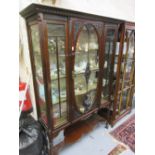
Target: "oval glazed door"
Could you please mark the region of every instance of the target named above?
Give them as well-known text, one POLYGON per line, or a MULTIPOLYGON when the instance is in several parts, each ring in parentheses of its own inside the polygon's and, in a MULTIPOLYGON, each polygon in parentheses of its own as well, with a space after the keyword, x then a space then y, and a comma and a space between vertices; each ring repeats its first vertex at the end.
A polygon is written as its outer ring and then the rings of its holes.
POLYGON ((87 24, 88 25, 84 25, 78 34, 79 34, 76 40, 75 49, 74 66, 74 70, 72 74, 74 81, 74 86, 75 104, 76 108, 81 114, 91 110, 95 102, 96 96, 98 79, 99 63, 99 55, 98 57, 99 52, 99 48, 98 37, 95 29, 93 25, 87 24))

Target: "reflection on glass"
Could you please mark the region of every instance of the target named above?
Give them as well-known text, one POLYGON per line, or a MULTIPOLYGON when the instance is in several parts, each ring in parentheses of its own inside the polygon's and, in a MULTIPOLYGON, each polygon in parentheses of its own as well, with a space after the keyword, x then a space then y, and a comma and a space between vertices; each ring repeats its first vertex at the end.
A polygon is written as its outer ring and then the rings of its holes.
POLYGON ((42 66, 41 53, 40 49, 39 36, 38 25, 32 25, 31 28, 32 45, 33 50, 34 60, 36 75, 36 79, 38 87, 39 99, 39 105, 41 114, 41 118, 45 121, 46 124, 47 122, 46 108, 45 97, 44 82, 43 77, 42 66))
POLYGON ((81 31, 78 38, 76 45, 74 71, 74 88, 75 94, 76 104, 80 112, 84 113, 90 109, 91 109, 92 105, 93 105, 96 94, 97 82, 98 77, 97 76, 97 72, 95 71, 99 70, 98 57, 98 40, 96 32, 93 26, 91 25, 85 25, 81 31))
POLYGON ((54 127, 58 127, 58 126, 62 125, 67 122, 67 113, 66 94, 66 67, 65 69, 66 65, 65 46, 65 25, 52 24, 48 24, 48 49, 50 57, 50 66, 51 84, 51 90, 52 96, 51 94, 52 99, 54 120, 54 127))

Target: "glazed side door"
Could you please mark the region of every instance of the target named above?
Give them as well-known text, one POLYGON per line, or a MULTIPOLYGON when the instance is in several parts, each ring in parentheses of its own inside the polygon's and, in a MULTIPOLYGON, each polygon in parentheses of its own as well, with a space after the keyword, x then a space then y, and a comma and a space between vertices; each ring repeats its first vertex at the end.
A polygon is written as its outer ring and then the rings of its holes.
POLYGON ((95 22, 77 19, 71 19, 70 22, 70 68, 71 84, 70 88, 71 102, 70 100, 71 106, 70 104, 71 119, 74 120, 79 119, 81 115, 82 116, 97 110, 98 106, 100 102, 101 90, 101 77, 100 70, 101 66, 100 59, 100 44, 102 33, 103 27, 103 23, 101 22, 95 22))
POLYGON ((116 80, 115 75, 116 77, 114 70, 116 70, 115 66, 113 65, 116 63, 117 59, 116 54, 115 56, 116 46, 118 30, 118 25, 116 24, 105 24, 104 33, 104 47, 103 51, 104 55, 103 59, 104 63, 103 68, 102 88, 102 99, 101 104, 103 104, 103 105, 108 101, 112 102, 111 101, 111 94, 113 94, 113 91, 116 80))
POLYGON ((118 110, 118 114, 120 115, 127 111, 130 107, 131 109, 132 95, 134 91, 134 84, 135 60, 135 32, 134 28, 127 25, 125 30, 125 34, 123 45, 123 49, 121 63, 121 69, 119 83, 118 100, 117 106, 118 110))

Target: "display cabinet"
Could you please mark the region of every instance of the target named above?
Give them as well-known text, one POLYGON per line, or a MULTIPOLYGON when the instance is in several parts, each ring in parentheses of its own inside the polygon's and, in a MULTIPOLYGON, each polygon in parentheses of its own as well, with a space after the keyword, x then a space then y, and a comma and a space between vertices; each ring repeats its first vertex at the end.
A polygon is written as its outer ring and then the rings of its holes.
POLYGON ((118 48, 115 53, 114 69, 114 73, 113 80, 114 78, 113 85, 113 91, 111 95, 111 96, 113 100, 113 104, 112 123, 113 124, 125 115, 131 111, 132 106, 132 102, 134 95, 134 89, 135 83, 134 85, 135 80, 134 75, 135 77, 135 34, 134 23, 125 23, 121 25, 120 26, 119 35, 118 37, 119 41, 117 44, 117 48, 118 48))
POLYGON ((52 154, 56 144, 53 141, 60 131, 64 130, 78 121, 86 119, 93 114, 104 108, 113 109, 113 118, 116 119, 116 113, 121 115, 124 109, 131 106, 131 97, 134 92, 134 56, 133 52, 134 40, 134 34, 132 30, 128 30, 126 26, 121 26, 120 32, 118 32, 120 26, 124 21, 79 12, 36 4, 32 4, 20 13, 26 20, 30 55, 35 95, 37 108, 38 119, 44 126, 49 136, 51 153, 52 154), (116 42, 118 41, 120 35, 120 50, 117 52, 116 42), (126 48, 125 52, 122 51, 123 47, 123 42, 126 48))

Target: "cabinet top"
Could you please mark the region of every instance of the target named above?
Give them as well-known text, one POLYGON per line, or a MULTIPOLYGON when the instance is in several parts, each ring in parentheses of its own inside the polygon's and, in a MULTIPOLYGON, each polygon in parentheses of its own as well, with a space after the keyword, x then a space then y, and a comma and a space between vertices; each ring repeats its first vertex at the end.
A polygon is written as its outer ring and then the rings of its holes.
POLYGON ((38 13, 43 13, 47 14, 56 15, 71 17, 82 18, 96 20, 98 20, 106 22, 110 22, 119 24, 125 22, 125 21, 117 19, 111 18, 106 17, 92 14, 88 13, 81 12, 73 10, 70 10, 62 8, 54 7, 45 5, 37 4, 32 3, 20 12, 20 15, 26 19, 27 19, 34 15, 38 13))

